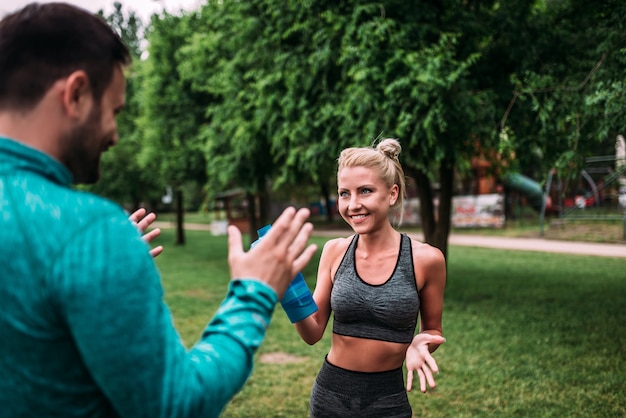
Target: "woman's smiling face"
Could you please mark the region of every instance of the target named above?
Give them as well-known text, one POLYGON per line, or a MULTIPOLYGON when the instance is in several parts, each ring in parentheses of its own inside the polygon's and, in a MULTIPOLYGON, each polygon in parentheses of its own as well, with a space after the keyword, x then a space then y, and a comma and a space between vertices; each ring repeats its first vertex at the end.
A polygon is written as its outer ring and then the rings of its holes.
POLYGON ((340 170, 337 177, 338 185, 338 207, 340 215, 353 229, 357 233, 361 234, 370 232, 389 222, 389 213, 391 205, 397 200, 398 192, 398 185, 388 187, 375 170, 366 167, 359 166, 355 167, 345 167, 340 170))

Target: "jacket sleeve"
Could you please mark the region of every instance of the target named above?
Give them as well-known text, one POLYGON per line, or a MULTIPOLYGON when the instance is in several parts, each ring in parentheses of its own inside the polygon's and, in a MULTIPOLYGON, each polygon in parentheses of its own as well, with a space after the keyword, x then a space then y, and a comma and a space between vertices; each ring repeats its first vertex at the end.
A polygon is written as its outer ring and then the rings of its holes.
POLYGON ((65 322, 74 340, 82 362, 93 379, 93 383, 122 417, 217 417, 233 396, 241 389, 251 372, 254 354, 264 337, 277 301, 276 293, 263 283, 252 279, 232 280, 223 302, 195 345, 189 349, 185 347, 174 327, 171 313, 163 300, 163 290, 158 271, 140 235, 124 216, 115 219, 93 222, 72 237, 54 258, 54 305, 65 322))

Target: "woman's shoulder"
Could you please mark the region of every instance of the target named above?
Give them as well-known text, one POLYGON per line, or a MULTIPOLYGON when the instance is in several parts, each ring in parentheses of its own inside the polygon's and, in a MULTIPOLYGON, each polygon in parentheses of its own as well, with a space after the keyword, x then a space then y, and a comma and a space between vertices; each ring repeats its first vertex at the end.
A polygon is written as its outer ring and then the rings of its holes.
POLYGON ((329 240, 324 244, 322 253, 329 257, 334 258, 344 254, 348 248, 350 244, 354 238, 354 235, 350 235, 352 236, 346 237, 335 238, 329 240))
POLYGON ((446 278, 446 261, 443 252, 438 248, 432 245, 411 238, 412 243, 413 263, 420 291, 422 291, 427 283, 436 286, 445 286, 446 278))
POLYGON ((418 240, 414 238, 410 238, 413 255, 414 260, 420 262, 420 264, 441 263, 445 263, 445 259, 442 251, 438 248, 427 243, 418 240))

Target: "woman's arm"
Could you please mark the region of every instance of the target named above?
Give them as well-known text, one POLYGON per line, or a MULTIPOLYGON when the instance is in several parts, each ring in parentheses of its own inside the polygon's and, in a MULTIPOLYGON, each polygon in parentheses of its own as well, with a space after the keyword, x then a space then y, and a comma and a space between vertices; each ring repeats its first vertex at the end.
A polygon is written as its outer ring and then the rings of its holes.
MULTIPOLYGON (((419 258, 419 264, 421 268, 421 273, 424 278, 423 285, 420 291, 421 302, 420 309, 420 315, 421 319, 420 332, 442 336, 442 317, 444 297, 444 293, 446 281, 446 265, 444 256, 440 250, 431 246, 427 246, 420 251, 419 258)), ((433 344, 429 346, 430 352, 435 351, 439 344, 433 344)))
POLYGON ((420 291, 420 314, 421 320, 420 333, 416 335, 407 350, 406 356, 407 376, 407 391, 412 390, 413 374, 417 372, 420 384, 420 391, 426 392, 428 384, 433 389, 436 385, 433 375, 439 372, 438 366, 431 354, 446 340, 442 336, 442 323, 443 301, 446 278, 446 270, 445 259, 440 250, 429 245, 418 244, 413 246, 414 264, 416 271, 416 277, 420 291))
POLYGON ((337 258, 337 253, 345 246, 341 244, 344 239, 341 238, 328 241, 324 246, 320 258, 317 279, 313 297, 318 307, 318 311, 312 315, 294 324, 296 329, 301 337, 307 344, 312 345, 320 341, 324 334, 331 312, 330 301, 332 286, 333 265, 337 258))

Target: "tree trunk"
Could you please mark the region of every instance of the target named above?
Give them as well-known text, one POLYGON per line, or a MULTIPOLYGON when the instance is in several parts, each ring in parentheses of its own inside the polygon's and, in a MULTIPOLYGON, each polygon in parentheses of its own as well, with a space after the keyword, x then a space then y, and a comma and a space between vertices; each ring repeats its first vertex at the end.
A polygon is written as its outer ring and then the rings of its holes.
POLYGON ((258 194, 259 200, 259 222, 261 227, 268 224, 272 221, 270 218, 270 195, 266 189, 262 189, 258 194))
POLYGON ((329 224, 333 222, 334 215, 330 197, 330 189, 327 182, 323 181, 324 182, 320 182, 320 191, 323 198, 326 211, 326 220, 329 224))
POLYGON ((420 215, 423 233, 425 242, 441 250, 447 259, 448 242, 450 227, 454 173, 454 163, 449 160, 444 160, 441 164, 439 174, 440 187, 439 202, 436 217, 435 214, 434 199, 432 187, 430 180, 425 172, 419 169, 411 170, 417 186, 417 191, 420 202, 420 215))
POLYGON ((433 241, 433 245, 441 250, 447 259, 448 242, 451 225, 452 199, 453 195, 454 175, 454 162, 443 160, 440 169, 440 190, 437 225, 433 241))
POLYGON ((184 211, 183 192, 181 188, 177 186, 175 194, 175 200, 176 222, 176 232, 175 245, 185 245, 184 224, 184 211))
POLYGON ((250 238, 252 242, 258 238, 257 232, 261 227, 271 223, 270 215, 270 194, 268 190, 267 182, 265 180, 261 180, 256 184, 257 190, 256 194, 248 192, 246 194, 246 198, 248 202, 248 211, 247 215, 250 228, 250 238))
POLYGON ((258 239, 258 234, 257 232, 260 227, 258 223, 256 213, 257 209, 257 205, 256 201, 255 194, 250 192, 246 192, 247 208, 247 218, 248 216, 250 242, 253 242, 258 239))
POLYGON ((431 244, 433 240, 436 226, 432 187, 429 179, 426 173, 419 169, 411 170, 416 183, 418 198, 420 203, 419 207, 421 224, 425 242, 431 244))

